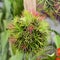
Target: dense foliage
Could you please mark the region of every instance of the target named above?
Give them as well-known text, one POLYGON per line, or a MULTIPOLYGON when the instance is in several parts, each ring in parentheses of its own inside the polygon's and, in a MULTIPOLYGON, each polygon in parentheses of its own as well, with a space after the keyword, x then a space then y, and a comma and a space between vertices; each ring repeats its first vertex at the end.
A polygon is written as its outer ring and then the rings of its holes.
POLYGON ((13 14, 13 16, 20 15, 23 10, 24 6, 23 8, 23 0, 10 0, 11 6, 11 11, 13 14))
MULTIPOLYGON (((10 29, 11 33, 11 37, 12 35, 14 37, 14 41, 16 42, 12 42, 12 41, 10 42, 14 44, 12 44, 14 50, 19 49, 17 50, 22 50, 26 52, 29 51, 27 52, 32 52, 30 51, 35 52, 36 52, 42 48, 47 45, 47 40, 50 32, 49 29, 49 24, 44 20, 40 20, 39 17, 37 18, 30 13, 26 11, 24 11, 22 17, 21 15, 21 19, 20 17, 15 17, 13 21, 13 24, 14 28, 10 29)), ((11 40, 11 39, 10 38, 10 40, 11 40)))
POLYGON ((38 9, 39 10, 50 16, 50 17, 55 19, 55 17, 59 20, 60 20, 59 16, 60 18, 60 1, 58 0, 38 0, 38 7, 37 5, 38 9), (41 8, 43 9, 40 9, 41 8))
MULTIPOLYGON (((44 17, 37 12, 33 10, 34 11, 27 12, 29 11, 24 11, 23 14, 22 12, 23 10, 23 0, 1 0, 3 4, 1 8, 0 6, 0 60, 56 60, 60 59, 59 56, 60 58, 60 34, 55 31, 50 29, 49 24, 45 21, 44 17), (54 41, 56 46, 55 48, 53 43, 53 46, 48 44, 48 40, 51 41, 48 39, 50 35, 50 32, 54 32, 56 35, 53 37, 55 38, 54 41), (56 47, 56 52, 55 50, 56 47), (20 14, 22 13, 22 15, 20 14)), ((60 17, 60 1, 58 0, 40 0, 38 1, 39 3, 40 4, 44 7, 39 7, 40 5, 38 7, 40 11, 40 12, 48 14, 50 17, 54 17, 55 18, 54 16, 58 17, 56 18, 60 17)))

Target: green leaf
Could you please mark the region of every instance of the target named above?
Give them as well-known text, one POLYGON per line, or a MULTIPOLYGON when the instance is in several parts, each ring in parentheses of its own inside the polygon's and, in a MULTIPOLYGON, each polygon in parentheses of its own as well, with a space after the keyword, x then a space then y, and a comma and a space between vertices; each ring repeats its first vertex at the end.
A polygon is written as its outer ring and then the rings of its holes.
POLYGON ((48 55, 48 59, 51 60, 49 59, 54 60, 55 60, 55 56, 56 58, 55 53, 51 54, 53 55, 48 55))
POLYGON ((14 0, 12 1, 13 5, 12 3, 13 7, 12 5, 13 9, 13 13, 15 17, 15 15, 20 15, 20 14, 23 10, 23 0, 14 0))
POLYGON ((55 39, 55 43, 58 49, 59 47, 60 49, 60 36, 58 35, 56 35, 54 39, 55 39))
POLYGON ((10 34, 9 31, 4 31, 6 32, 2 32, 1 37, 1 39, 2 49, 4 49, 8 41, 8 38, 10 34))
POLYGON ((1 49, 2 47, 1 51, 1 55, 0 59, 2 60, 6 60, 7 54, 8 46, 7 42, 8 44, 8 38, 10 34, 9 31, 5 31, 1 33, 1 39, 0 44, 1 42, 1 49))
POLYGON ((5 7, 5 9, 6 10, 5 13, 6 13, 6 16, 5 16, 7 19, 10 19, 11 18, 10 16, 11 16, 11 2, 9 0, 4 0, 4 7, 5 7), (10 18, 9 18, 10 17, 10 18))
POLYGON ((17 54, 11 57, 9 60, 23 60, 23 53, 18 53, 20 54, 17 54))

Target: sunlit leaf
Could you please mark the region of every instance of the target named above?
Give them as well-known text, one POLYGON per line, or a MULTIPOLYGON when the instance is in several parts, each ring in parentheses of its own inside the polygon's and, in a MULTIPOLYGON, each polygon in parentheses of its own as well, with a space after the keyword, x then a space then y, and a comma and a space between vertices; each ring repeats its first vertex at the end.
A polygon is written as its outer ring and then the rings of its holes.
POLYGON ((54 40, 57 47, 58 48, 60 48, 60 36, 58 35, 56 35, 54 39, 56 40, 54 40))

